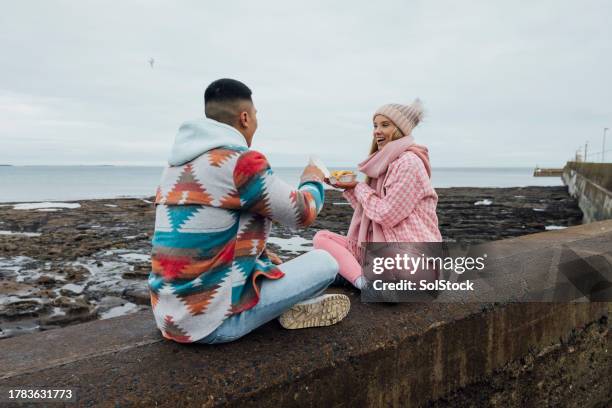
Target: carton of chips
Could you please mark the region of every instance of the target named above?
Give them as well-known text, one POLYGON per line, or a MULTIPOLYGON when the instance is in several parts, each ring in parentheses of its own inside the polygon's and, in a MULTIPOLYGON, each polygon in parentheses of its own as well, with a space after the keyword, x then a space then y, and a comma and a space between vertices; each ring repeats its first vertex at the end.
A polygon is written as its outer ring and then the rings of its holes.
POLYGON ((346 170, 340 170, 331 172, 329 179, 330 183, 330 184, 345 183, 350 183, 355 181, 356 179, 356 175, 354 172, 346 170))

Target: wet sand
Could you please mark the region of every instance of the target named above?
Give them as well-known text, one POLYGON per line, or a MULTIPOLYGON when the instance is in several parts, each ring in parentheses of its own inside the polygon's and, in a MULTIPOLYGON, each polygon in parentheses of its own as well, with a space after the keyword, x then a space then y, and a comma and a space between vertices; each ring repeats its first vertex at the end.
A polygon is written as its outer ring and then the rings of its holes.
MULTIPOLYGON (((33 206, 0 205, 0 339, 30 332, 51 329, 94 319, 108 318, 148 308, 149 300, 146 284, 149 267, 150 242, 154 223, 154 209, 150 199, 114 199, 71 202, 64 206, 37 205, 33 206)), ((580 224, 582 215, 575 201, 568 195, 565 187, 528 187, 524 188, 442 188, 437 190, 439 195, 438 213, 441 232, 445 240, 476 243, 533 233, 580 224)), ((301 231, 292 231, 279 225, 274 225, 269 245, 286 261, 311 249, 311 238, 317 230, 324 229, 345 234, 353 211, 337 191, 328 191, 325 206, 312 228, 301 231)))

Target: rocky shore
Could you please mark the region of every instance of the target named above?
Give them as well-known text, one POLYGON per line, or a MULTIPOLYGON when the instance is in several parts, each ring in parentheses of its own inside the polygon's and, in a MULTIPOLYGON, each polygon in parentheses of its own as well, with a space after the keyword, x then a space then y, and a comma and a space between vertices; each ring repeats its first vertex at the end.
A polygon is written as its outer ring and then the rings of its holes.
MULTIPOLYGON (((92 200, 66 203, 0 204, 0 339, 30 332, 51 329, 88 320, 109 318, 147 308, 149 303, 146 281, 149 270, 150 241, 154 222, 154 210, 151 199, 122 199, 92 200)), ((526 187, 522 188, 442 188, 437 190, 439 195, 438 213, 441 232, 445 240, 477 243, 581 224, 582 213, 564 187, 526 187)), ((325 206, 312 229, 296 232, 275 224, 269 246, 286 260, 311 249, 311 238, 320 228, 346 234, 353 210, 337 191, 328 191, 325 206)))

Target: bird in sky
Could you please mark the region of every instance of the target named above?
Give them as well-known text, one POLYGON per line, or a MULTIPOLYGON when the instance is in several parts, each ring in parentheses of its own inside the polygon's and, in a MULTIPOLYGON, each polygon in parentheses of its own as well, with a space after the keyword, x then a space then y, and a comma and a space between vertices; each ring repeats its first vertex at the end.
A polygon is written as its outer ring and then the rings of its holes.
POLYGON ((153 58, 150 58, 148 62, 149 62, 151 68, 153 68, 155 61, 153 58))

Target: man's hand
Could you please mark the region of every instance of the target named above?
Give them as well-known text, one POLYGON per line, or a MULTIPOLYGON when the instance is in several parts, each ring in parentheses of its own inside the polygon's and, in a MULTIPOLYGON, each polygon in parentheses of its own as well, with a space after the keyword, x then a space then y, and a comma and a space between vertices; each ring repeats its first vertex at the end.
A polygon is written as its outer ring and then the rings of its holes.
POLYGON ((276 254, 268 249, 269 248, 265 248, 265 253, 272 263, 276 265, 279 265, 283 263, 282 259, 276 254))
POLYGON ((304 170, 301 177, 301 182, 310 181, 322 181, 326 178, 325 177, 322 171, 317 167, 313 165, 307 165, 304 170))

